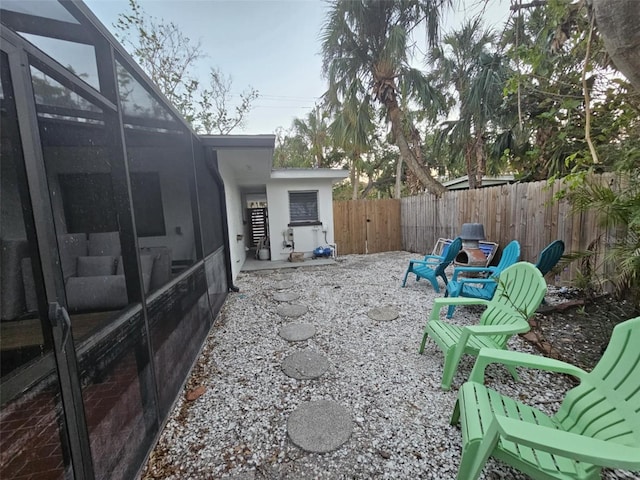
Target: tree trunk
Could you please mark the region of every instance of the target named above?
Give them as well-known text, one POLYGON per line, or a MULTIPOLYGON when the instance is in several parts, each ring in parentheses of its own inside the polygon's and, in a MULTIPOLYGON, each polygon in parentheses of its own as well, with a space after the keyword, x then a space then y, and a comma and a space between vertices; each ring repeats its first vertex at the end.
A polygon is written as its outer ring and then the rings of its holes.
POLYGON ((468 139, 465 146, 465 150, 464 154, 468 180, 469 189, 475 189, 478 187, 477 182, 476 170, 476 165, 474 161, 474 150, 473 141, 470 139, 468 139))
POLYGON ((431 175, 424 163, 423 157, 420 148, 411 149, 405 134, 403 126, 404 114, 398 106, 395 97, 391 99, 387 99, 384 103, 389 115, 396 144, 399 148, 401 157, 408 167, 427 190, 430 193, 439 196, 446 192, 446 188, 431 175))
POLYGON ((476 159, 476 184, 478 188, 482 186, 483 178, 486 172, 486 160, 484 139, 483 132, 479 131, 476 135, 474 146, 476 159))
POLYGON ((395 187, 394 194, 394 198, 399 199, 401 198, 402 174, 402 165, 403 167, 402 157, 399 157, 397 162, 396 171, 395 187))
POLYGON ((357 163, 355 157, 352 161, 351 175, 352 189, 352 200, 358 200, 359 180, 359 175, 357 169, 357 163))
POLYGON ((602 37, 607 51, 618 69, 626 76, 636 89, 640 91, 640 10, 638 0, 593 0, 593 6, 598 30, 602 37))

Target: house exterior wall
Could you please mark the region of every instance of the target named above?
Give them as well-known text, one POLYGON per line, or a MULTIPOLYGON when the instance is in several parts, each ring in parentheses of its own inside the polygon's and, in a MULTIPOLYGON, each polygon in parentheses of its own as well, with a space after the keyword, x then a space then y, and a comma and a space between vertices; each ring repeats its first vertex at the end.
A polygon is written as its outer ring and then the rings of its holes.
POLYGON ((271 180, 267 185, 267 197, 269 216, 269 225, 271 245, 271 261, 286 260, 293 249, 284 246, 283 232, 287 231, 290 220, 289 215, 289 191, 318 191, 318 216, 323 225, 301 226, 290 227, 293 229, 295 251, 304 253, 306 257, 311 257, 314 249, 334 242, 332 192, 332 179, 304 179, 297 178, 271 180), (323 231, 326 230, 326 239, 323 231))
POLYGON ((243 223, 243 205, 241 192, 233 173, 229 164, 225 162, 219 162, 219 172, 224 182, 225 188, 225 199, 227 207, 227 218, 229 237, 230 255, 232 274, 232 279, 236 278, 246 258, 245 242, 246 240, 246 229, 243 223), (242 239, 238 240, 238 235, 242 235, 242 239))

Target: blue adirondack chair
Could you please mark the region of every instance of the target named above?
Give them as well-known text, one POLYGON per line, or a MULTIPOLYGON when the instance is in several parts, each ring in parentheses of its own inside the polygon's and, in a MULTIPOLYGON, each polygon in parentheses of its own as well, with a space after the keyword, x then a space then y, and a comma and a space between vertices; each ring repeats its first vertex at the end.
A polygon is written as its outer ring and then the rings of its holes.
POLYGON ((462 439, 462 456, 457 478, 461 480, 474 480, 478 478, 488 457, 492 456, 511 465, 535 479, 599 480, 602 467, 617 468, 640 472, 640 390, 638 382, 640 375, 640 316, 617 325, 614 329, 608 346, 601 359, 592 371, 588 372, 562 361, 521 352, 489 349, 481 349, 468 381, 461 386, 450 424, 461 423, 462 439), (500 363, 510 368, 525 367, 572 375, 580 380, 580 384, 567 393, 557 413, 551 416, 534 407, 500 393, 483 385, 485 369, 490 363, 500 363))
POLYGON ((420 281, 420 278, 424 278, 430 281, 435 291, 439 293, 438 277, 442 278, 446 287, 448 280, 445 273, 445 270, 458 254, 462 246, 462 240, 458 237, 448 245, 445 245, 442 256, 434 255, 426 255, 422 261, 418 260, 411 260, 403 279, 402 288, 406 283, 408 275, 412 273, 416 275, 416 281, 420 281))
MULTIPOLYGON (((493 267, 455 267, 452 279, 448 283, 446 287, 447 290, 445 296, 454 297, 461 297, 478 298, 488 300, 492 298, 497 286, 496 279, 504 269, 518 262, 520 257, 520 245, 517 240, 513 240, 504 248, 501 259, 497 266, 493 267), (458 277, 463 273, 485 274, 489 278, 468 278, 458 277)), ((455 310, 455 305, 450 305, 447 312, 447 318, 451 318, 455 310)))
POLYGON ((539 255, 535 266, 539 269, 543 276, 544 276, 552 270, 558 262, 564 253, 565 245, 562 240, 555 240, 542 250, 539 255))

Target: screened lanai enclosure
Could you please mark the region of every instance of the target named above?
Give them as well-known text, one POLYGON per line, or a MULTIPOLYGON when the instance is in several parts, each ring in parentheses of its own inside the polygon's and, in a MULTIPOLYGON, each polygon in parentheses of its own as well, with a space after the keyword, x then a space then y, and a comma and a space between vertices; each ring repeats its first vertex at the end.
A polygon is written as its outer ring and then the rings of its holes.
POLYGON ((83 3, 72 1, 1 1, 1 38, 1 277, 1 351, 0 478, 77 479, 123 479, 136 477, 157 437, 231 285, 223 188, 213 151, 204 149, 199 139, 83 3))

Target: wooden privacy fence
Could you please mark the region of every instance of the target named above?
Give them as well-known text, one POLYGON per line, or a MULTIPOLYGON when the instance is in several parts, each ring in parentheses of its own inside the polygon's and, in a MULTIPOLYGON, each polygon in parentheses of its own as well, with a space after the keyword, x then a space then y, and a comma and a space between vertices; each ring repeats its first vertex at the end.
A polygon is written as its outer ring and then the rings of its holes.
MULTIPOLYGON (((595 273, 608 275, 616 266, 604 262, 604 253, 616 240, 616 232, 600 226, 596 212, 572 213, 570 204, 566 200, 554 201, 554 197, 563 187, 562 182, 556 182, 551 188, 545 180, 540 182, 521 183, 471 190, 450 191, 439 198, 427 195, 403 198, 401 211, 402 245, 403 250, 422 253, 430 252, 439 237, 453 238, 458 235, 462 223, 483 223, 487 240, 497 242, 503 247, 514 238, 520 242, 522 249, 521 260, 535 262, 540 251, 553 240, 560 239, 565 242, 565 253, 592 250, 599 252, 594 259, 595 273)), ((574 262, 562 272, 557 281, 571 281, 578 275, 578 263, 574 262)), ((594 177, 597 182, 608 183, 615 179, 611 174, 594 177)))
POLYGON ((339 254, 364 254, 398 250, 402 250, 402 240, 400 219, 401 215, 401 200, 395 199, 383 199, 379 200, 363 200, 337 201, 333 202, 334 230, 334 237, 337 244, 339 254))
MULTIPOLYGON (((595 212, 573 214, 570 205, 566 200, 555 201, 554 197, 564 186, 558 181, 551 187, 544 181, 468 190, 451 191, 438 198, 428 194, 400 199, 337 201, 333 203, 335 240, 340 254, 360 254, 399 250, 423 253, 431 252, 439 237, 453 238, 459 234, 462 223, 483 223, 487 240, 497 242, 502 248, 513 239, 520 241, 523 260, 535 262, 540 251, 553 240, 562 239, 566 246, 565 253, 591 251, 597 252, 593 260, 594 272, 599 275, 610 276, 616 266, 605 262, 605 253, 617 239, 616 230, 602 227, 595 212)), ((575 280, 579 273, 579 262, 574 262, 555 279, 556 283, 575 280)), ((618 180, 612 174, 593 177, 596 182, 607 184, 618 180)))

